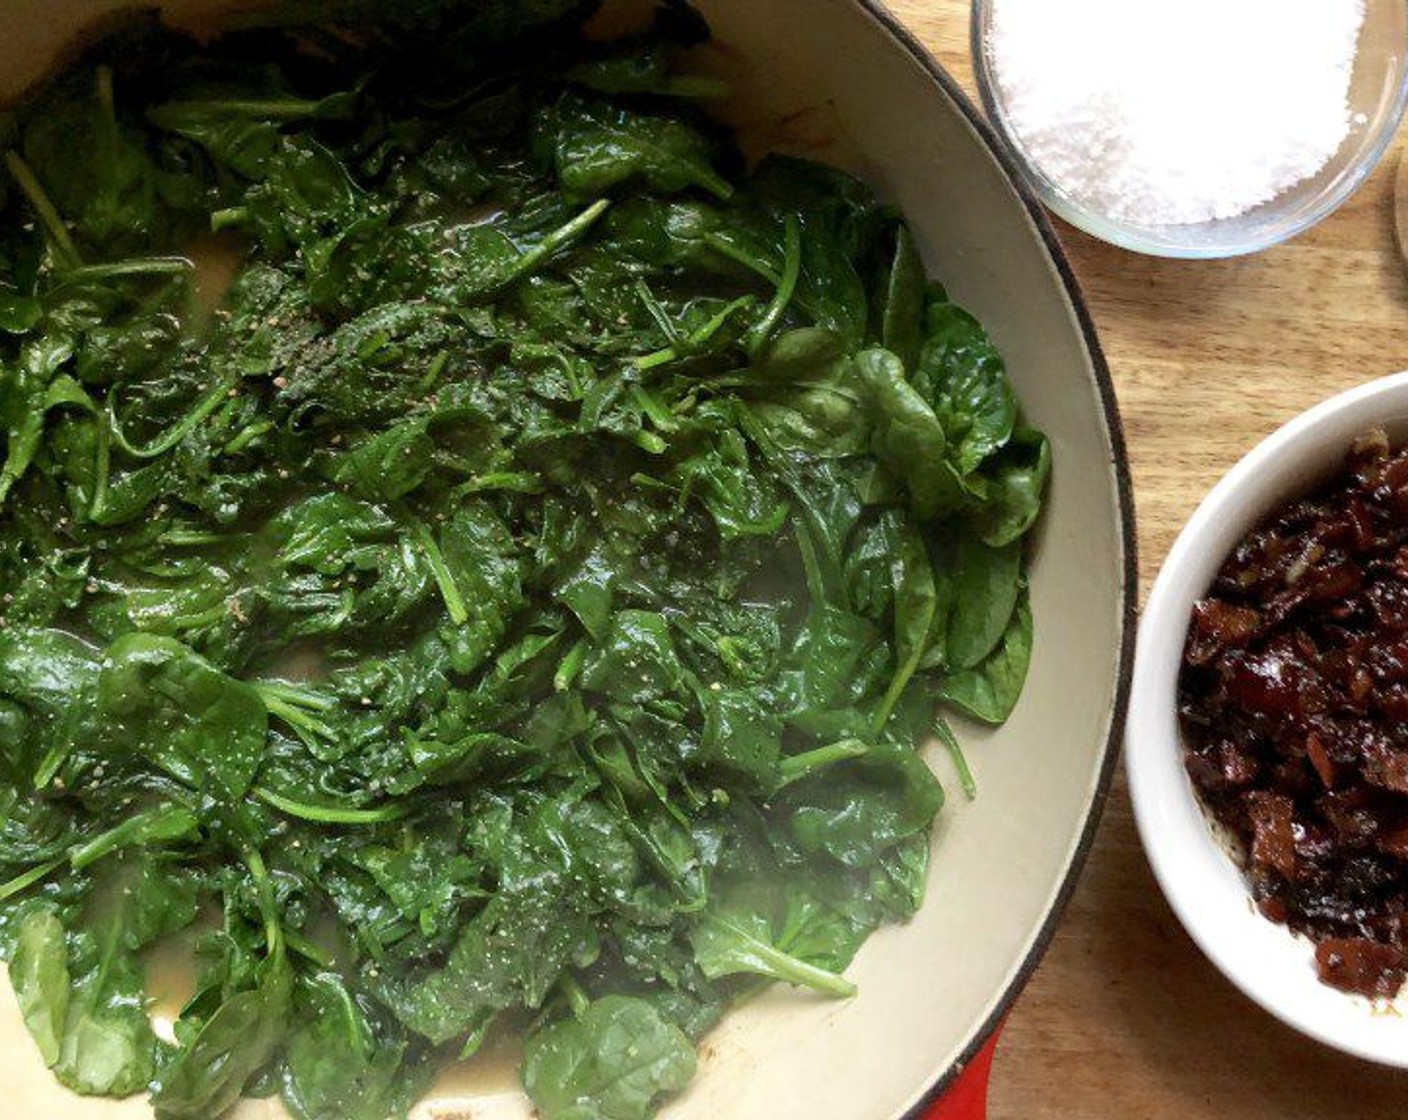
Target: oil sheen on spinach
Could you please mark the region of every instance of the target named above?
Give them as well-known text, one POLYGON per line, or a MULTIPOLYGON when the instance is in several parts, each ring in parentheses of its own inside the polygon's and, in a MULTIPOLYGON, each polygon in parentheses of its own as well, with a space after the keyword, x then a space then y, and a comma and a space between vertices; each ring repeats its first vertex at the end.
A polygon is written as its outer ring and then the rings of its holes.
POLYGON ((149 1092, 162 1120, 209 1120, 243 1095, 277 1094, 308 1120, 372 1120, 404 1114, 436 1069, 500 1031, 523 1033, 525 1086, 547 1120, 641 1120, 694 1076, 696 1042, 739 997, 775 980, 846 998, 845 969, 870 932, 920 906, 940 787, 916 751, 953 708, 997 724, 1016 703, 1032 645, 1022 543, 1037 516, 1051 460, 1046 439, 1023 425, 1001 361, 980 325, 927 279, 905 224, 855 179, 818 164, 771 156, 750 169, 707 111, 718 84, 676 66, 704 29, 682 5, 663 8, 651 32, 603 46, 581 38, 579 4, 479 2, 439 12, 432 3, 376 7, 381 23, 243 30, 205 47, 145 22, 105 40, 0 128, 0 944, 37 1050, 63 1084, 88 1095, 149 1092), (195 979, 170 1041, 158 1040, 146 1016, 147 950, 182 934, 195 979), (195 259, 238 259, 234 283, 203 311, 195 259))

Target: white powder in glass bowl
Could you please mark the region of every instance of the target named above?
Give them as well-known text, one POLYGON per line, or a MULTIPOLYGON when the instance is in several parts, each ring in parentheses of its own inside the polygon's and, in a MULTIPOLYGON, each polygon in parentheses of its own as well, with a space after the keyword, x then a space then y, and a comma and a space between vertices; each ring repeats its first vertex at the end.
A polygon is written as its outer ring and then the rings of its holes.
POLYGON ((994 0, 986 50, 1012 132, 1033 163, 1079 206, 1138 225, 1193 224, 1242 214, 1319 172, 1338 150, 1352 127, 1349 90, 1358 37, 1364 21, 1364 0, 994 0))

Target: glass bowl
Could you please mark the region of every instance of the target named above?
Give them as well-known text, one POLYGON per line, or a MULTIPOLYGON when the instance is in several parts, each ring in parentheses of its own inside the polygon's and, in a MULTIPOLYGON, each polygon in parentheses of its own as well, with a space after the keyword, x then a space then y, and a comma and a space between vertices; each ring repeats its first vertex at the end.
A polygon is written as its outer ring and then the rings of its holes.
POLYGON ((1157 256, 1189 258, 1221 258, 1255 252, 1296 236, 1329 215, 1352 195, 1376 167, 1391 142, 1408 103, 1408 5, 1401 0, 1366 0, 1364 21, 1354 65, 1349 100, 1353 124, 1344 142, 1320 173, 1289 188, 1270 201, 1234 217, 1186 225, 1138 225, 1092 210, 1063 191, 1034 164, 1011 126, 987 47, 995 0, 973 0, 972 48, 977 84, 985 110, 1042 201, 1060 217, 1103 240, 1134 251, 1157 256))

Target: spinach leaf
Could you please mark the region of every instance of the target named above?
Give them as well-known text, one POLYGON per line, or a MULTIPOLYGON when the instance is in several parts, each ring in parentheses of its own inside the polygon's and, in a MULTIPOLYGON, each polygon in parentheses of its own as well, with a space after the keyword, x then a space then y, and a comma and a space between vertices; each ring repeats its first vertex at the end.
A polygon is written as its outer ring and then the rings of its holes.
POLYGON ((77 407, 91 413, 95 410, 91 398, 74 379, 64 374, 55 375, 57 369, 71 356, 71 350, 62 343, 58 345, 38 345, 22 356, 20 365, 14 370, 0 369, 0 385, 6 390, 0 398, 0 420, 6 428, 6 452, 0 471, 0 505, 14 486, 25 476, 41 446, 47 417, 53 410, 65 407, 77 407))
POLYGON ((77 74, 56 85, 46 97, 45 111, 29 115, 23 129, 22 150, 36 183, 42 183, 57 210, 75 224, 78 238, 104 248, 126 248, 159 233, 155 169, 141 144, 140 135, 120 118, 116 98, 117 88, 112 67, 98 66, 89 72, 90 83, 84 88, 77 74), (88 144, 74 146, 74 135, 91 138, 88 144))
MULTIPOLYGON (((67 1087, 86 1095, 126 1096, 144 1087, 153 1075, 156 1043, 143 1007, 143 974, 134 953, 155 933, 169 928, 142 911, 152 903, 139 889, 94 903, 92 926, 70 934, 53 909, 42 907, 30 911, 19 927, 13 959, 16 991, 23 1014, 47 1064, 67 1087)), ((193 909, 176 920, 194 918, 193 909)))
POLYGON ((74 935, 71 956, 72 991, 65 1026, 65 1035, 55 1072, 59 1079, 77 1092, 92 1095, 125 1096, 143 1089, 151 1078, 154 1066, 155 1040, 143 1006, 143 978, 141 966, 133 951, 142 945, 137 934, 136 895, 94 905, 89 928, 74 935))
POLYGON ((792 829, 804 853, 825 853, 849 867, 870 866, 886 850, 925 831, 945 799, 941 787, 917 752, 890 744, 879 744, 863 757, 826 770, 824 779, 799 783, 788 791, 793 804, 792 829), (840 775, 844 770, 847 780, 842 782, 840 775))
POLYGON ((1028 599, 1024 594, 1019 601, 999 644, 986 659, 974 667, 953 673, 944 680, 939 693, 942 699, 984 722, 999 724, 1007 719, 1016 705, 1026 678, 1030 662, 1033 633, 1032 616, 1028 599))
POLYGON ((704 973, 713 978, 739 973, 754 973, 768 978, 811 988, 831 996, 848 997, 855 993, 854 986, 836 974, 805 961, 778 948, 769 916, 746 909, 710 911, 691 933, 697 959, 704 973))
POLYGON ((293 122, 347 119, 355 110, 355 93, 340 91, 315 100, 302 99, 287 91, 248 89, 167 101, 150 107, 144 116, 156 128, 183 136, 201 145, 210 157, 242 177, 256 181, 265 178, 269 163, 279 150, 279 126, 293 122))
POLYGON ((390 502, 404 497, 422 485, 431 469, 436 444, 427 434, 426 420, 413 420, 392 427, 380 433, 365 438, 339 458, 332 472, 333 479, 350 490, 355 496, 371 502, 390 502))
POLYGON ((722 95, 727 90, 720 82, 700 75, 678 74, 673 72, 662 43, 648 43, 638 48, 615 52, 579 63, 570 70, 568 76, 573 83, 607 94, 647 94, 683 97, 706 97, 722 95))
POLYGON ((894 646, 898 666, 873 721, 877 732, 882 729, 920 664, 928 646, 937 615, 939 599, 928 551, 922 538, 914 528, 905 523, 898 531, 898 551, 892 558, 894 595, 893 608, 895 629, 894 646))
POLYGON ((607 996, 590 1004, 577 1019, 560 1022, 530 1037, 525 1053, 523 1074, 525 1087, 546 1120, 646 1120, 659 1097, 680 1091, 693 1077, 697 1061, 694 1048, 686 1036, 644 1000, 623 996, 607 996))
POLYGON ((556 875, 532 889, 498 896, 463 927, 442 967, 407 976, 406 981, 388 988, 384 998, 406 1027, 438 1045, 483 1030, 500 1011, 518 1004, 538 1006, 556 973, 583 951, 590 938, 573 901, 559 893, 565 889, 556 875))
POLYGON ((925 337, 915 379, 920 391, 932 404, 954 446, 953 463, 960 476, 966 476, 1009 441, 1016 421, 1016 402, 1001 359, 988 336, 976 319, 938 294, 929 300, 925 320, 925 337))
POLYGON ((10 976, 21 1012, 46 1064, 52 1068, 59 1062, 71 989, 66 932, 62 923, 51 909, 36 909, 31 912, 19 926, 10 962, 10 976))
POLYGON ((590 656, 582 671, 581 682, 583 688, 623 700, 639 702, 673 692, 682 683, 683 675, 667 621, 660 613, 635 610, 622 610, 613 617, 609 631, 602 642, 590 656))
POLYGON ((489 506, 483 503, 469 503, 450 518, 441 532, 438 545, 424 528, 417 528, 417 539, 430 562, 452 625, 444 631, 454 669, 466 674, 481 665, 504 636, 511 618, 522 604, 521 570, 517 552, 508 531, 489 506))
POLYGON ((296 637, 397 624, 421 606, 432 593, 436 578, 431 555, 409 525, 401 527, 384 509, 335 492, 316 494, 284 509, 264 527, 264 537, 276 550, 272 560, 272 576, 255 591, 285 633, 296 637))
MULTIPOLYGON (((886 273, 881 310, 880 345, 897 357, 907 370, 915 370, 919 364, 925 329, 925 296, 926 280, 917 248, 907 228, 901 224, 896 227, 894 254, 886 273)), ((932 339, 933 321, 928 324, 932 339)))
POLYGON ((800 328, 780 336, 756 358, 749 372, 756 381, 742 386, 750 399, 749 410, 768 439, 781 450, 829 458, 862 454, 869 446, 868 416, 863 406, 864 394, 854 363, 844 356, 841 341, 834 333, 814 328, 800 328))
POLYGON ((284 1099, 299 1120, 380 1120, 406 1111, 425 1084, 418 1068, 407 1069, 407 1043, 381 1041, 366 1010, 335 973, 320 973, 306 979, 294 995, 299 1018, 288 1036, 284 1077, 284 1099))
POLYGON ((99 678, 98 650, 64 631, 13 628, 0 632, 0 695, 15 703, 25 715, 25 732, 5 744, 15 782, 32 782, 36 788, 47 785, 72 753, 95 734, 94 699, 99 678))
POLYGON ((1002 639, 1017 605, 1021 583, 1021 550, 1015 543, 996 548, 989 547, 971 533, 963 532, 958 535, 952 575, 954 586, 953 608, 948 617, 946 651, 948 664, 957 669, 970 669, 988 656, 1002 639))
POLYGON ((293 247, 308 250, 319 240, 350 224, 362 214, 366 198, 338 156, 312 138, 284 138, 265 166, 265 177, 249 190, 244 210, 222 220, 246 226, 271 252, 293 247))
POLYGON ((180 642, 155 635, 133 634, 117 639, 105 654, 96 692, 97 713, 107 728, 108 750, 131 750, 192 789, 239 798, 248 790, 263 760, 267 721, 264 703, 253 686, 227 676, 180 642))
POLYGON ((1040 513, 1051 468, 1050 443, 1043 434, 1019 427, 1014 433, 1009 443, 991 462, 987 469, 991 482, 991 498, 975 519, 981 539, 990 546, 1000 548, 1021 538, 1030 530, 1040 513))
POLYGON ((763 236, 780 246, 786 226, 785 215, 794 214, 802 229, 801 268, 795 299, 813 324, 837 333, 851 353, 863 346, 871 311, 862 272, 868 272, 868 259, 877 251, 883 218, 870 189, 843 171, 809 161, 770 154, 760 163, 749 184, 750 192, 775 226, 763 236))
POLYGON ((754 693, 724 688, 715 682, 710 685, 704 709, 704 720, 698 755, 699 762, 712 774, 750 791, 767 792, 777 783, 781 756, 781 721, 769 711, 763 698, 754 693))
POLYGON ((696 186, 725 201, 732 195, 733 186, 712 167, 712 146, 702 133, 679 119, 637 111, 569 92, 564 94, 539 123, 536 144, 543 156, 551 160, 563 189, 577 196, 596 197, 639 177, 654 191, 671 194, 696 186))
POLYGON ((871 447, 876 456, 906 487, 915 510, 922 518, 929 519, 950 514, 964 506, 967 499, 957 474, 947 458, 948 440, 944 427, 922 395, 909 383, 899 358, 883 350, 869 350, 856 357, 857 368, 867 389, 872 428, 871 447))
POLYGON ((257 987, 234 994, 220 1005, 159 1074, 151 1097, 158 1120, 196 1120, 219 1115, 236 1102, 249 1081, 273 1056, 285 1033, 291 993, 291 979, 287 963, 280 953, 266 962, 257 987))

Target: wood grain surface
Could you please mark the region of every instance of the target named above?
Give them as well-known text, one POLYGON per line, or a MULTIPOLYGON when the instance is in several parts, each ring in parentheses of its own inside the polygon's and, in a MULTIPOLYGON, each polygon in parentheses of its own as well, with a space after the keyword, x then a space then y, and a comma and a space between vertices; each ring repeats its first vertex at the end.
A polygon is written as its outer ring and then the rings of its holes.
MULTIPOLYGON (((1210 487, 1246 450, 1290 417, 1339 390, 1408 367, 1408 284, 1395 242, 1393 190, 1402 137, 1368 184, 1338 213, 1291 243, 1251 257, 1222 262, 1181 262, 1141 257, 1107 246, 1063 224, 1058 229, 1092 311, 1117 386, 1132 462, 1138 512, 1142 587, 1146 592, 1178 530, 1210 487)), ((1408 1076, 1336 1054, 1285 1028, 1243 997, 1201 956, 1163 900, 1141 852, 1122 773, 1116 784, 1080 885, 1047 957, 1016 1006, 998 1053, 992 1087, 991 1120, 1389 1120, 1408 1111, 1408 1076)), ((962 0, 890 0, 890 6, 972 94, 967 3, 962 0)))

